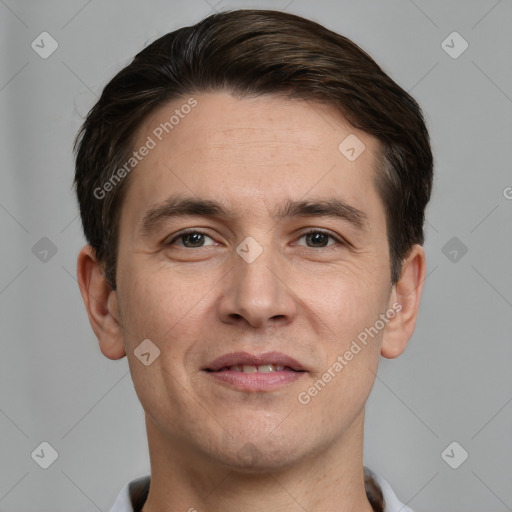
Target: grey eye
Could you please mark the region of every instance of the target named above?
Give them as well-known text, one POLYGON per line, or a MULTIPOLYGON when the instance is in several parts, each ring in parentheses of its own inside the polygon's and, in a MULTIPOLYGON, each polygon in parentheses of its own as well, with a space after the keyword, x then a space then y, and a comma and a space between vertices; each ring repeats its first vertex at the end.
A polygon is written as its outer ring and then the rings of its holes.
MULTIPOLYGON (((303 234, 299 239, 305 239, 307 247, 318 248, 322 248, 337 243, 337 240, 331 235, 322 231, 312 231, 303 234)), ((299 245, 304 245, 303 243, 299 245)))
POLYGON ((170 241, 167 245, 176 245, 187 248, 198 248, 202 247, 206 245, 211 245, 215 244, 214 240, 210 237, 204 233, 197 231, 190 231, 188 232, 179 234, 170 241), (208 239, 212 243, 206 243, 208 239), (181 241, 181 244, 176 242, 181 241))

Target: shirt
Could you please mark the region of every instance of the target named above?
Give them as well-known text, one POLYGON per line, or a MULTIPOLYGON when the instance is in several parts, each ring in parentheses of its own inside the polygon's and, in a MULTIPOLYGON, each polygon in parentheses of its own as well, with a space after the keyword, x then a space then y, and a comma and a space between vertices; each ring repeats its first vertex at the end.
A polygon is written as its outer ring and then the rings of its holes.
MULTIPOLYGON (((150 474, 131 481, 123 487, 109 512, 140 512, 147 498, 150 484, 150 474)), ((380 486, 384 500, 384 512, 413 512, 410 508, 401 503, 387 481, 365 466, 364 470, 370 473, 373 477, 376 483, 380 486)))

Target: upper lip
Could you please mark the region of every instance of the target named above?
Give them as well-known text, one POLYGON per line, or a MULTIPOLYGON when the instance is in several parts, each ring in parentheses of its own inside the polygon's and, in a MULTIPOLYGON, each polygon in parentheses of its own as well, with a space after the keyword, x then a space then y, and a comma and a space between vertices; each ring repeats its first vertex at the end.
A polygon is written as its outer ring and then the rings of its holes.
POLYGON ((238 365, 250 365, 257 366, 269 364, 273 364, 282 366, 286 366, 297 371, 304 371, 305 369, 298 361, 291 357, 279 352, 267 352, 260 354, 253 354, 246 352, 234 352, 223 355, 212 361, 203 369, 206 370, 217 371, 223 368, 238 365))

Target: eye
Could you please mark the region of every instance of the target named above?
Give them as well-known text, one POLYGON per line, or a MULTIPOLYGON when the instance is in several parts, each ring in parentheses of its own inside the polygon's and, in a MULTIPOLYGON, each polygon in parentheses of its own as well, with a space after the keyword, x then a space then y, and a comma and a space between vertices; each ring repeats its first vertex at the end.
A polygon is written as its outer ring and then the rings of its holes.
POLYGON ((214 245, 216 242, 210 237, 203 232, 194 230, 191 230, 186 232, 182 232, 174 237, 168 242, 166 242, 166 245, 177 245, 178 247, 191 248, 200 248, 209 245, 214 245), (204 243, 208 239, 213 243, 204 243), (177 241, 181 241, 181 243, 176 243, 177 241))
POLYGON ((343 242, 336 237, 330 234, 323 231, 316 230, 312 230, 302 234, 299 240, 305 238, 307 247, 316 248, 321 248, 337 244, 343 244, 343 242))

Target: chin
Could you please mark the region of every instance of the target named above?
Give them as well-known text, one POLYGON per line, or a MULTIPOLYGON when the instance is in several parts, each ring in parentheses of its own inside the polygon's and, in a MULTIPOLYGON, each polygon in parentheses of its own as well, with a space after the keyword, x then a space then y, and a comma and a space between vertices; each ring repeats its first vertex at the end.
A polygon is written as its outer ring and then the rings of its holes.
POLYGON ((258 439, 248 436, 244 438, 235 439, 231 438, 226 441, 230 444, 223 450, 221 448, 213 455, 216 459, 231 470, 241 473, 250 474, 259 474, 283 470, 288 468, 307 455, 303 440, 298 440, 294 441, 288 437, 284 443, 282 439, 276 438, 272 438, 268 435, 263 435, 258 439))

